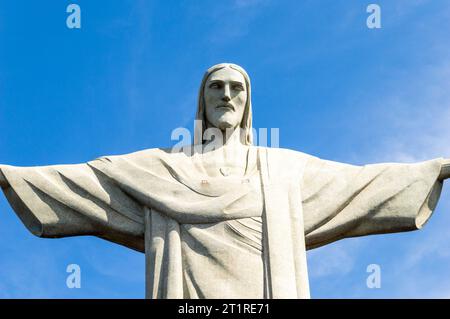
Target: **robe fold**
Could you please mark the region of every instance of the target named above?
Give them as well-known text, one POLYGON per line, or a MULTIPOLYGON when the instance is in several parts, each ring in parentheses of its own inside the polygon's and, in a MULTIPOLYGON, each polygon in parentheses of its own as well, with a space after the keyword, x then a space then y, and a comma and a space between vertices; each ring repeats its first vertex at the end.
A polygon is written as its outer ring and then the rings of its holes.
POLYGON ((442 183, 438 179, 441 168, 441 159, 412 164, 400 164, 392 163, 357 166, 328 161, 296 151, 251 146, 249 150, 256 165, 242 177, 209 177, 195 155, 161 149, 151 149, 124 155, 103 157, 83 164, 30 167, 1 166, 2 171, 10 186, 3 190, 12 207, 27 228, 36 236, 52 238, 82 235, 93 235, 146 253, 146 297, 151 298, 309 298, 306 251, 344 238, 367 235, 415 230, 421 228, 431 215, 439 199, 442 183))

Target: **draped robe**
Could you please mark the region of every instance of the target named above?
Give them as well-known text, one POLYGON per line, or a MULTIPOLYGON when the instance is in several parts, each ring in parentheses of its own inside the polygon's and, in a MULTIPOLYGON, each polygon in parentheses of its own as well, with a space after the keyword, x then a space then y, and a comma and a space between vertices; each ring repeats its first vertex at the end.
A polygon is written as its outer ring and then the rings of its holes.
POLYGON ((244 176, 211 178, 191 154, 161 149, 150 149, 129 154, 103 157, 83 164, 34 167, 2 166, 2 170, 10 186, 3 190, 12 207, 24 224, 34 235, 50 238, 84 235, 92 235, 146 253, 146 297, 151 298, 309 298, 306 251, 344 238, 367 235, 415 230, 422 227, 435 209, 443 185, 438 179, 441 167, 440 159, 412 164, 400 164, 392 163, 357 166, 330 161, 292 150, 250 146, 249 160, 255 160, 255 169, 246 172, 244 176))

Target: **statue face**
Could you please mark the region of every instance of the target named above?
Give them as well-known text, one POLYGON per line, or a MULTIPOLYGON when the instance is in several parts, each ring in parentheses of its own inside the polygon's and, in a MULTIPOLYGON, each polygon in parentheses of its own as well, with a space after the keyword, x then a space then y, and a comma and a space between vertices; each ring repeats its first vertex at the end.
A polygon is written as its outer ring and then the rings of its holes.
POLYGON ((220 129, 221 130, 225 130, 231 128, 235 128, 240 125, 244 112, 247 99, 247 91, 244 76, 239 72, 231 68, 224 68, 212 73, 208 78, 205 84, 204 91, 205 110, 206 118, 211 125, 220 129))

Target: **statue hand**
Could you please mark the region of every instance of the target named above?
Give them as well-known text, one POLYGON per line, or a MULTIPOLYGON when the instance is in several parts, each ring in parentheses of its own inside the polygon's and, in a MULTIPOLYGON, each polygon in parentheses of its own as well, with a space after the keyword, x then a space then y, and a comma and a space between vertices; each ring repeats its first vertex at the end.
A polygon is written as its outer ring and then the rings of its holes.
POLYGON ((441 170, 439 177, 439 180, 444 180, 450 178, 450 159, 444 159, 442 163, 441 170))

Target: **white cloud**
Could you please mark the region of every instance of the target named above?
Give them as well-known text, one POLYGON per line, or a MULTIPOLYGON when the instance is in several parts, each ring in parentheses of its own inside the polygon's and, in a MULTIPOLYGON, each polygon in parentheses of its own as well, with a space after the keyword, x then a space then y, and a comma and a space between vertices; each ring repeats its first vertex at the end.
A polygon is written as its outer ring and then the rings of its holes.
MULTIPOLYGON (((410 66, 405 70, 397 69, 390 70, 390 77, 382 86, 382 94, 375 92, 376 96, 365 96, 364 109, 370 110, 383 124, 390 136, 382 140, 374 138, 371 148, 357 154, 347 155, 346 160, 357 163, 396 162, 415 162, 440 157, 450 157, 450 55, 448 51, 448 43, 442 45, 440 36, 436 36, 436 40, 429 41, 433 44, 426 53, 428 63, 415 63, 415 69, 410 66)), ((441 198, 434 216, 420 233, 404 235, 404 239, 398 238, 392 249, 379 253, 380 258, 384 258, 383 271, 383 287, 379 296, 401 298, 450 298, 450 274, 443 270, 446 265, 450 265, 450 201, 449 186, 444 186, 441 198), (390 259, 390 254, 396 255, 390 259)), ((360 246, 351 247, 351 243, 355 239, 345 240, 345 246, 337 248, 327 247, 310 255, 310 275, 313 280, 341 275, 346 272, 353 272, 362 266, 364 256, 362 247, 368 247, 371 242, 380 243, 376 237, 371 237, 360 246)), ((364 291, 364 287, 347 293, 353 295, 355 291, 368 298, 372 292, 364 291)), ((431 36, 441 31, 426 30, 431 36)), ((414 6, 421 5, 427 1, 415 1, 414 6)), ((448 16, 448 10, 440 15, 448 16)))
MULTIPOLYGON (((438 157, 450 157, 450 55, 443 56, 437 51, 435 64, 426 66, 415 70, 416 77, 401 76, 395 80, 397 84, 392 86, 392 90, 377 99, 377 103, 383 105, 383 112, 389 111, 389 115, 383 117, 387 125, 395 134, 383 141, 376 143, 370 152, 354 156, 354 160, 358 162, 415 162, 438 157)), ((448 186, 444 186, 439 205, 434 215, 421 233, 408 242, 402 244, 403 250, 397 250, 399 256, 390 265, 396 269, 388 269, 386 275, 395 287, 393 291, 389 291, 388 295, 403 298, 445 298, 450 296, 450 273, 442 272, 441 264, 450 265, 450 217, 450 199, 448 186)))
POLYGON ((439 157, 450 157, 450 89, 450 55, 435 65, 425 67, 415 71, 412 79, 410 73, 397 78, 396 85, 392 85, 392 89, 376 99, 376 105, 366 105, 368 109, 380 108, 382 112, 387 113, 381 117, 386 127, 390 128, 395 135, 388 138, 383 141, 375 142, 372 151, 365 154, 354 156, 354 161, 365 162, 414 162, 439 157))
POLYGON ((344 242, 337 242, 308 252, 308 268, 309 276, 313 279, 331 276, 336 276, 336 274, 343 275, 352 271, 355 263, 355 256, 361 247, 360 242, 356 239, 344 242))

